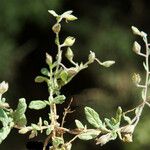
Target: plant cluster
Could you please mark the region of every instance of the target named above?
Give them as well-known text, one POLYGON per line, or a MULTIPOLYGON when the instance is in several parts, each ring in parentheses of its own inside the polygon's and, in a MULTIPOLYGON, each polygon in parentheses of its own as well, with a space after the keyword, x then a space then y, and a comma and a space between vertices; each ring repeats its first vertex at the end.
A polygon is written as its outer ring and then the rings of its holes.
POLYGON ((24 98, 19 99, 18 107, 14 110, 10 107, 3 95, 8 89, 8 84, 4 80, 0 85, 0 122, 2 123, 2 127, 0 130, 0 143, 4 140, 13 128, 18 129, 20 134, 24 134, 29 133, 29 139, 33 138, 39 134, 45 132, 47 136, 43 146, 43 150, 45 150, 49 142, 53 144, 48 148, 51 150, 71 150, 72 144, 77 138, 83 140, 89 140, 94 139, 97 145, 100 144, 101 146, 112 140, 114 140, 118 137, 125 142, 132 142, 132 136, 136 126, 138 123, 143 110, 145 105, 150 106, 150 104, 148 101, 148 87, 150 83, 149 74, 150 74, 149 67, 149 57, 150 51, 146 33, 139 31, 136 27, 132 27, 133 33, 137 35, 142 37, 146 47, 146 52, 144 53, 141 52, 141 46, 136 42, 134 42, 133 50, 139 55, 145 58, 145 62, 142 63, 146 72, 146 75, 144 84, 141 84, 141 78, 139 74, 134 74, 133 79, 136 86, 142 89, 142 100, 141 104, 134 108, 125 112, 123 112, 121 107, 118 107, 117 111, 115 116, 111 118, 105 118, 104 121, 101 120, 99 115, 95 110, 91 108, 86 106, 84 109, 86 119, 93 128, 89 128, 80 121, 75 119, 76 129, 69 129, 65 127, 65 119, 68 113, 72 113, 73 112, 70 107, 72 100, 70 102, 67 108, 64 109, 63 117, 61 122, 58 122, 59 115, 57 113, 57 106, 65 102, 66 97, 60 91, 62 87, 68 83, 82 70, 88 67, 92 63, 96 61, 100 65, 105 67, 109 67, 116 62, 112 60, 101 62, 96 56, 94 52, 90 51, 87 62, 83 63, 84 62, 79 63, 74 60, 74 54, 71 48, 75 42, 75 38, 69 35, 62 43, 60 39, 61 23, 64 19, 67 22, 73 21, 78 18, 72 15, 72 11, 67 11, 60 15, 58 15, 53 9, 48 12, 56 18, 56 22, 53 26, 52 29, 56 36, 55 41, 56 46, 57 44, 57 54, 55 60, 51 55, 46 52, 46 63, 48 67, 40 69, 42 75, 35 77, 35 82, 39 83, 46 82, 48 89, 49 95, 47 100, 32 100, 28 107, 24 98), (25 115, 27 108, 37 110, 44 109, 45 107, 49 107, 48 120, 43 120, 40 116, 38 123, 31 123, 31 125, 27 125, 27 119, 25 115), (62 55, 64 52, 66 57, 72 66, 69 68, 62 63, 62 55), (70 134, 73 136, 70 140, 66 139, 66 134, 70 134), (134 112, 135 114, 133 118, 130 117, 130 113, 134 112))

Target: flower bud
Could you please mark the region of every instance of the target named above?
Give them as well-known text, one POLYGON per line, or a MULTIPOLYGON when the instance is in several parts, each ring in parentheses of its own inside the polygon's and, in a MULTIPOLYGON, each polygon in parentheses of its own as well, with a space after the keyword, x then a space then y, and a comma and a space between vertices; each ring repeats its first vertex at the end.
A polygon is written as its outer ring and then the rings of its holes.
POLYGON ((23 127, 23 128, 19 130, 20 135, 21 134, 25 134, 29 131, 31 130, 27 127, 23 127))
POLYGON ((68 14, 70 15, 66 15, 65 19, 67 20, 65 21, 72 21, 77 20, 77 16, 76 18, 74 15, 68 14))
POLYGON ((132 135, 134 131, 135 127, 134 125, 127 125, 123 127, 122 126, 120 133, 121 131, 122 140, 125 142, 132 142, 133 141, 132 138, 133 136, 132 135))
POLYGON ((67 60, 72 60, 74 56, 73 52, 69 46, 67 49, 66 55, 65 56, 69 59, 67 60))
POLYGON ((4 81, 0 83, 0 93, 1 95, 5 93, 8 89, 8 83, 7 83, 4 81))
POLYGON ((108 60, 110 61, 106 61, 100 64, 103 65, 101 66, 108 67, 112 66, 115 62, 116 61, 108 60))
POLYGON ((141 47, 139 43, 135 41, 133 45, 133 51, 138 54, 140 53, 141 49, 141 47))
POLYGON ((91 50, 88 58, 88 62, 90 63, 93 63, 95 59, 95 53, 93 52, 91 50))
POLYGON ((67 72, 70 77, 75 76, 78 72, 77 68, 73 67, 72 67, 68 69, 67 68, 67 72))
POLYGON ((53 64, 52 63, 52 56, 47 53, 46 54, 46 63, 49 65, 53 64))
POLYGON ((141 36, 141 31, 140 33, 139 29, 134 26, 131 27, 131 28, 134 34, 141 36))
POLYGON ((141 79, 140 75, 135 73, 134 74, 132 77, 133 82, 137 85, 138 84, 140 83, 141 79))
POLYGON ((53 32, 55 33, 59 33, 61 29, 61 24, 60 23, 56 23, 52 28, 53 32))
POLYGON ((125 142, 133 142, 133 138, 132 134, 125 134, 122 136, 122 140, 125 142))
POLYGON ((65 12, 61 15, 61 19, 62 18, 66 19, 66 21, 73 21, 77 19, 78 18, 73 15, 72 16, 72 12, 74 11, 70 10, 65 12))
POLYGON ((72 46, 74 44, 75 40, 75 38, 70 36, 66 38, 63 44, 63 46, 72 46))

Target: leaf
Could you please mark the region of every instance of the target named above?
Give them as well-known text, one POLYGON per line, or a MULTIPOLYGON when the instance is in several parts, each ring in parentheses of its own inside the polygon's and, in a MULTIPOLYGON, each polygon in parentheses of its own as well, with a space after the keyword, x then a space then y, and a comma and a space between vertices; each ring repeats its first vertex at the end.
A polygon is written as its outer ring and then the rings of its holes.
POLYGON ((85 112, 86 118, 90 124, 97 128, 103 128, 103 126, 102 122, 99 117, 98 113, 96 111, 89 107, 85 107, 85 112))
POLYGON ((43 122, 41 117, 39 117, 39 121, 37 125, 41 127, 43 123, 41 122, 43 122))
POLYGON ((32 130, 29 136, 29 139, 34 138, 36 135, 37 137, 37 133, 38 134, 36 130, 32 130))
POLYGON ((47 82, 48 79, 45 77, 41 76, 37 76, 35 79, 35 82, 39 83, 46 82, 47 82))
POLYGON ((144 68, 147 72, 148 70, 148 69, 144 61, 143 64, 144 68))
POLYGON ((25 115, 21 115, 23 116, 20 116, 20 118, 16 118, 15 121, 14 121, 17 126, 22 127, 26 125, 27 124, 27 120, 25 115))
POLYGON ((129 124, 131 124, 132 121, 131 118, 125 115, 123 115, 124 120, 129 124))
POLYGON ((64 142, 63 138, 59 137, 55 137, 52 141, 53 142, 53 146, 56 147, 57 147, 61 144, 64 144, 64 142))
POLYGON ((48 121, 44 120, 43 124, 44 122, 44 125, 48 126, 49 125, 48 121))
POLYGON ((45 108, 47 104, 43 101, 39 100, 33 100, 35 101, 31 101, 29 105, 29 108, 32 109, 39 110, 45 108))
POLYGON ((67 71, 63 70, 62 72, 61 70, 60 77, 62 80, 62 81, 66 83, 67 81, 68 75, 67 71))
POLYGON ((20 129, 19 132, 21 134, 25 134, 32 129, 29 128, 31 127, 24 127, 20 129))
POLYGON ((111 60, 107 60, 109 61, 106 61, 100 64, 105 67, 109 67, 113 65, 114 63, 115 65, 115 61, 111 60))
POLYGON ((96 145, 100 144, 102 147, 104 145, 108 142, 112 140, 114 140, 118 137, 117 136, 116 132, 110 132, 112 133, 108 133, 103 135, 96 139, 97 143, 96 141, 96 145))
POLYGON ((14 111, 20 115, 23 115, 26 111, 27 107, 26 100, 24 98, 20 98, 19 101, 17 108, 17 109, 14 111))
POLYGON ((7 137, 11 130, 11 127, 9 125, 12 120, 13 119, 9 118, 4 110, 0 109, 0 121, 2 124, 2 128, 0 130, 0 144, 1 144, 3 140, 7 137))
POLYGON ((13 116, 14 122, 15 124, 21 127, 26 125, 27 124, 27 120, 25 114, 27 107, 26 100, 23 98, 21 98, 21 100, 20 98, 17 106, 17 109, 13 112, 13 116))
POLYGON ((64 95, 58 95, 58 96, 54 98, 53 102, 56 104, 62 104, 66 98, 64 95))
POLYGON ((50 129, 49 127, 46 131, 46 135, 50 135, 50 134, 52 131, 51 127, 50 129))
POLYGON ((0 144, 1 144, 3 140, 7 137, 11 130, 12 129, 8 126, 4 126, 6 127, 2 127, 0 130, 0 144))
POLYGON ((82 129, 84 129, 84 127, 82 123, 78 120, 76 119, 75 121, 77 128, 82 129))
POLYGON ((50 76, 50 73, 48 69, 46 68, 42 68, 41 71, 42 74, 46 76, 50 76))
POLYGON ((95 129, 91 129, 89 130, 88 130, 84 133, 79 134, 78 137, 79 139, 84 140, 90 140, 96 138, 101 132, 102 131, 93 130, 95 129))
POLYGON ((141 96, 144 101, 145 99, 145 89, 142 89, 142 91, 141 96))
POLYGON ((116 112, 116 119, 117 123, 120 123, 122 115, 122 108, 119 106, 116 112))
POLYGON ((70 10, 65 12, 61 15, 62 18, 66 18, 68 15, 72 15, 70 14, 74 11, 70 10))
POLYGON ((110 119, 106 118, 104 119, 106 124, 110 129, 114 129, 114 124, 111 123, 110 119))
POLYGON ((41 130, 41 128, 37 125, 32 123, 31 125, 33 129, 37 130, 41 130))
POLYGON ((53 10, 48 10, 49 13, 55 17, 58 17, 58 14, 53 10))

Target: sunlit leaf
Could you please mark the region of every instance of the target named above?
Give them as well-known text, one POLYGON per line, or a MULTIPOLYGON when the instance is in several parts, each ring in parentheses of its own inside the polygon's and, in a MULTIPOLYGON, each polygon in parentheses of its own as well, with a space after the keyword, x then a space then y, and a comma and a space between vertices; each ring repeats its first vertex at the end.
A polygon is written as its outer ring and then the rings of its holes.
POLYGON ((90 124, 97 128, 102 128, 103 127, 102 122, 99 117, 98 113, 93 109, 89 107, 85 107, 85 112, 86 118, 90 124))
POLYGON ((0 109, 0 123, 2 123, 2 128, 0 130, 0 144, 1 144, 3 140, 7 137, 11 130, 11 127, 9 125, 11 121, 4 110, 0 109))
POLYGON ((35 101, 31 101, 29 105, 29 108, 32 109, 38 110, 41 109, 45 108, 47 104, 43 101, 39 100, 33 100, 35 101))
POLYGON ((25 126, 27 124, 27 120, 25 114, 27 107, 26 100, 24 98, 20 98, 22 99, 19 99, 19 102, 17 108, 13 113, 13 116, 15 124, 19 126, 25 126))
POLYGON ((87 130, 87 131, 78 135, 78 138, 82 140, 90 140, 95 138, 102 132, 100 131, 96 131, 98 130, 90 129, 92 130, 87 130))
POLYGON ((77 128, 82 129, 84 129, 84 127, 82 123, 78 120, 76 119, 75 121, 77 128))
POLYGON ((62 104, 66 98, 64 95, 59 95, 55 97, 53 101, 55 104, 62 104))

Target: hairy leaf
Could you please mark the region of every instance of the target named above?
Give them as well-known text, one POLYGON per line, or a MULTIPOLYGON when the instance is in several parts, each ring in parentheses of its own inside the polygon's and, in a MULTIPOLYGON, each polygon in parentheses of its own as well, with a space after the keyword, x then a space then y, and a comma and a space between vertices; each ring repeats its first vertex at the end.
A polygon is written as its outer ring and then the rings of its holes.
POLYGON ((12 118, 9 118, 4 110, 0 109, 0 121, 2 124, 2 128, 0 130, 0 144, 1 144, 3 140, 7 137, 11 130, 11 126, 9 125, 12 120, 10 119, 12 118))
POLYGON ((100 131, 96 131, 98 130, 90 129, 92 130, 87 130, 87 131, 78 135, 78 138, 82 140, 90 140, 95 138, 102 132, 100 131))
POLYGON ((103 126, 102 121, 101 121, 99 116, 97 112, 91 108, 89 107, 85 107, 85 112, 86 118, 90 124, 97 128, 103 128, 103 126))
POLYGON ((78 120, 75 120, 75 121, 77 128, 82 129, 84 129, 84 125, 78 120))
POLYGON ((19 98, 19 102, 17 108, 13 113, 13 115, 14 123, 19 126, 21 126, 21 127, 26 125, 27 123, 27 122, 25 114, 27 107, 26 100, 23 98, 21 98, 20 100, 19 98))
POLYGON ((53 142, 53 146, 57 147, 61 144, 64 144, 64 142, 63 138, 59 137, 55 137, 52 141, 53 142))
POLYGON ((42 68, 41 71, 42 74, 46 76, 49 76, 50 74, 49 70, 46 68, 42 68))
POLYGON ((62 104, 66 98, 64 95, 58 95, 58 96, 54 98, 53 102, 56 104, 62 104))
POLYGON ((39 100, 33 100, 35 101, 31 101, 29 105, 29 108, 32 109, 39 110, 45 108, 47 104, 43 101, 39 100))
POLYGON ((35 79, 35 82, 39 83, 46 82, 47 82, 48 79, 45 77, 41 76, 37 76, 35 79))

